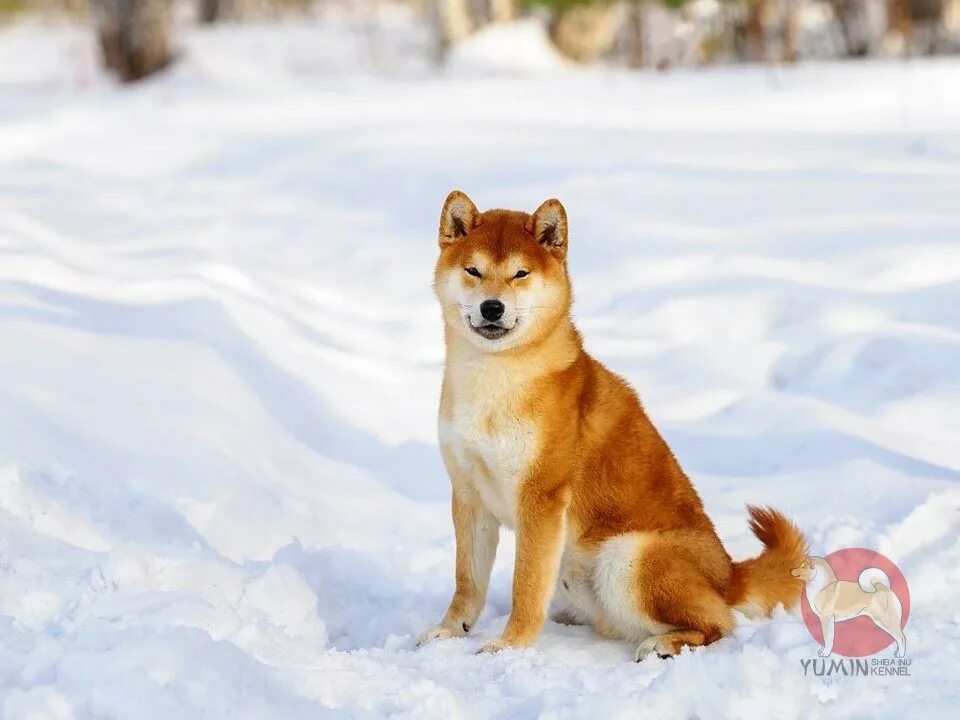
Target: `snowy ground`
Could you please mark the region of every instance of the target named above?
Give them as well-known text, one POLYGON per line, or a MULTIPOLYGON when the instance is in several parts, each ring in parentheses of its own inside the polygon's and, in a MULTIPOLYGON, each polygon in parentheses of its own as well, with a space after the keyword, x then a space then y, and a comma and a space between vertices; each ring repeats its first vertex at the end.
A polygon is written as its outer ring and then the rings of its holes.
POLYGON ((414 63, 392 70, 334 62, 318 28, 230 28, 210 34, 181 33, 184 57, 171 74, 133 89, 117 89, 95 72, 89 39, 79 31, 26 26, 0 31, 0 718, 439 718, 940 717, 956 702, 960 631, 960 61, 819 65, 783 70, 732 68, 658 76, 566 69, 541 53, 535 75, 516 74, 508 51, 521 32, 468 48, 440 75, 414 63), (510 604, 511 539, 505 536, 487 608, 472 637, 413 649, 415 635, 439 619, 452 589, 453 537, 433 429, 442 358, 440 322, 430 290, 439 204, 457 186, 483 205, 532 209, 549 195, 562 198, 570 215, 577 315, 591 352, 631 380, 702 493, 731 552, 741 557, 757 551, 744 522, 744 502, 773 503, 797 519, 821 553, 856 545, 878 548, 899 563, 911 586, 910 678, 804 678, 799 659, 816 656, 816 646, 795 616, 742 624, 735 636, 670 661, 632 662, 633 647, 599 639, 588 630, 549 624, 535 649, 476 658, 472 651, 502 628, 510 604))

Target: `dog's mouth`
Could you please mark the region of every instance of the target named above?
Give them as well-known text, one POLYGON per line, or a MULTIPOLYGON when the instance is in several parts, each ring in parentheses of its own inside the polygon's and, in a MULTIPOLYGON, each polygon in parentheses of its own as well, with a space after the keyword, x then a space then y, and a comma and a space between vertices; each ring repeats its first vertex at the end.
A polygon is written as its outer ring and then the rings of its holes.
POLYGON ((473 326, 471 323, 471 329, 476 333, 487 339, 492 340, 500 339, 510 332, 511 329, 492 323, 488 323, 480 326, 473 326))

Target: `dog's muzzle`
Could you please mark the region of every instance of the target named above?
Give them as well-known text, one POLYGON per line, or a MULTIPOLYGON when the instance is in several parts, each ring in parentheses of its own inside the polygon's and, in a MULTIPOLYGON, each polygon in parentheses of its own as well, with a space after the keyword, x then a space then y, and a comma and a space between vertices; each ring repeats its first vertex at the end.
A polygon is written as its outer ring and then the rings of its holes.
POLYGON ((487 339, 493 340, 500 339, 510 332, 512 328, 508 328, 498 323, 486 323, 475 327, 471 322, 471 329, 476 333, 487 339))

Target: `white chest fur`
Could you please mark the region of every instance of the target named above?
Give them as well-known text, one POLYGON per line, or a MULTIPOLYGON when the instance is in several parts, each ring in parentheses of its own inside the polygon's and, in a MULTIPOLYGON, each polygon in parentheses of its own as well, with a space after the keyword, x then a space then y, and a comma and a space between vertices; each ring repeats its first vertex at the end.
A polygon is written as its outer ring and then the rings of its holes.
POLYGON ((518 370, 487 362, 457 368, 457 372, 448 372, 446 380, 447 403, 441 415, 439 431, 440 441, 457 464, 462 481, 470 483, 486 506, 504 526, 515 527, 517 490, 538 452, 537 433, 534 424, 523 416, 523 377, 518 370))

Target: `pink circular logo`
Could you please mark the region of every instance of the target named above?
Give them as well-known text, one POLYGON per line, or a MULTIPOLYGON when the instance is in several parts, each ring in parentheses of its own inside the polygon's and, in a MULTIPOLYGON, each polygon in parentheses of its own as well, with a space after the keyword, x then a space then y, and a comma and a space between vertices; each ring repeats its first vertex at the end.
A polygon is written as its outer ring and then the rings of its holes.
POLYGON ((904 576, 892 561, 876 551, 862 548, 847 548, 822 557, 809 556, 792 574, 805 582, 801 597, 801 610, 806 627, 821 646, 820 655, 825 657, 833 653, 847 657, 866 657, 877 653, 896 643, 895 656, 902 657, 906 651, 906 638, 904 632, 910 609, 910 595, 904 576))

